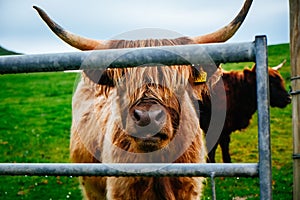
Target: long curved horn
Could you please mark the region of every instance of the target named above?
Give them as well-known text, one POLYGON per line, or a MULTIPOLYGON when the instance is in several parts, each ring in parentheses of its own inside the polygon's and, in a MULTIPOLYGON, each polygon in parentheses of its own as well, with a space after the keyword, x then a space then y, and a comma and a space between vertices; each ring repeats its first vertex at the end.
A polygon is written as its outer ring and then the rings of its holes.
POLYGON ((55 34, 64 41, 70 45, 78 49, 83 50, 105 49, 107 49, 105 42, 99 40, 95 40, 82 37, 69 32, 65 30, 59 25, 52 20, 50 18, 42 9, 36 6, 33 6, 34 9, 36 9, 40 16, 55 34))
POLYGON ((276 66, 272 67, 273 70, 277 70, 277 71, 284 66, 285 62, 286 64, 286 59, 284 59, 283 62, 276 66))
POLYGON ((252 0, 246 0, 242 8, 236 17, 227 25, 220 29, 216 31, 215 32, 200 36, 192 37, 195 43, 201 44, 204 43, 213 43, 224 42, 231 38, 242 24, 251 6, 252 2, 252 0))

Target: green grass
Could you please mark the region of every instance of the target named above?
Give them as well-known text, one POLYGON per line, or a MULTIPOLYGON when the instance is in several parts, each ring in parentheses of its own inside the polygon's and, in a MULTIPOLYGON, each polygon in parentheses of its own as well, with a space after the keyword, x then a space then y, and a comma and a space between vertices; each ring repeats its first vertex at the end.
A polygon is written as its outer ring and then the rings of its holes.
MULTIPOLYGON (((0 117, 0 162, 18 163, 27 162, 39 162, 43 163, 56 162, 69 162, 69 140, 71 120, 71 101, 76 74, 57 73, 43 73, 8 75, 0 75, 0 117)), ((273 178, 273 198, 278 200, 285 199, 292 199, 292 158, 291 105, 284 109, 271 108, 271 127, 273 178)), ((10 199, 81 199, 77 178, 72 177, 0 176, 0 199, 10 199)), ((231 152, 233 162, 257 162, 258 158, 257 141, 257 118, 255 114, 251 124, 245 131, 232 133, 231 152)), ((216 191, 217 199, 232 199, 236 197, 246 197, 250 199, 259 199, 259 179, 233 177, 235 178, 225 178, 216 178, 216 191)), ((287 59, 287 63, 281 71, 288 87, 290 77, 289 44, 269 46, 269 65, 274 66, 287 59)), ((251 67, 252 63, 225 64, 224 69, 241 69, 246 66, 251 67)), ((208 179, 203 199, 211 199, 210 180, 208 179)), ((217 160, 221 161, 220 151, 217 151, 217 160)))
MULTIPOLYGON (((71 100, 75 78, 75 74, 55 73, 38 73, 32 74, 4 75, 0 77, 0 94, 1 98, 0 109, 0 155, 1 153, 0 162, 18 163, 27 162, 38 162, 42 163, 55 162, 69 162, 69 155, 68 151, 71 119, 71 100)), ((61 177, 18 177, 2 176, 0 179, 0 195, 2 199, 66 199, 66 195, 79 196, 78 185, 77 178, 61 177)))

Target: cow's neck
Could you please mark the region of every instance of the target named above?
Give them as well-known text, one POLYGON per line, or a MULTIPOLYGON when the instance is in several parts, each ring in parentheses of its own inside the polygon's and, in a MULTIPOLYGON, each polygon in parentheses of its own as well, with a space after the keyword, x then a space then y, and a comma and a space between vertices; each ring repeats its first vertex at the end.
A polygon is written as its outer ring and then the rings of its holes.
MULTIPOLYGON (((250 119, 257 109, 256 81, 251 78, 249 80, 249 76, 244 74, 243 71, 232 72, 228 75, 227 80, 223 80, 226 88, 227 100, 227 104, 229 104, 228 109, 228 113, 234 116, 227 116, 233 121, 230 123, 235 123, 234 127, 238 127, 240 129, 246 128, 249 124, 250 119), (229 91, 233 89, 235 91, 229 91)), ((255 76, 252 77, 255 78, 255 76)))

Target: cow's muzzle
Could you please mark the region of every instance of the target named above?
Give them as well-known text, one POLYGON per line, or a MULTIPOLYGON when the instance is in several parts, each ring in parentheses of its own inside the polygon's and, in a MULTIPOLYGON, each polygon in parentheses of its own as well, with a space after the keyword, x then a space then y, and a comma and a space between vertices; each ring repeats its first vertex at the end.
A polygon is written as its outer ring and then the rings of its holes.
POLYGON ((151 99, 143 99, 143 100, 131 107, 129 111, 129 115, 131 122, 132 120, 131 126, 132 126, 129 134, 130 134, 135 137, 143 139, 148 139, 155 136, 160 133, 161 130, 165 124, 167 116, 166 111, 166 109, 159 103, 155 100, 151 99))

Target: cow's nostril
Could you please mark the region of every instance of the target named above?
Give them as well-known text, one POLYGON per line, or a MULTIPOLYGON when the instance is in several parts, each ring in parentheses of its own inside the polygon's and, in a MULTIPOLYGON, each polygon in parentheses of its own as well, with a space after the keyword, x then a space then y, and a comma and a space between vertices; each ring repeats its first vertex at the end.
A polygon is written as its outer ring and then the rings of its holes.
POLYGON ((155 115, 156 115, 154 119, 155 119, 155 121, 159 122, 164 120, 165 114, 166 113, 162 110, 157 110, 159 111, 156 111, 155 115))
POLYGON ((149 111, 145 111, 137 109, 136 108, 133 112, 133 116, 136 124, 139 126, 146 126, 150 124, 151 122, 150 116, 149 115, 149 111))
POLYGON ((141 118, 140 116, 141 112, 140 114, 141 111, 138 110, 134 110, 133 115, 135 120, 136 119, 138 122, 141 118))
POLYGON ((288 95, 287 98, 287 102, 290 103, 291 103, 292 99, 290 95, 288 95))

